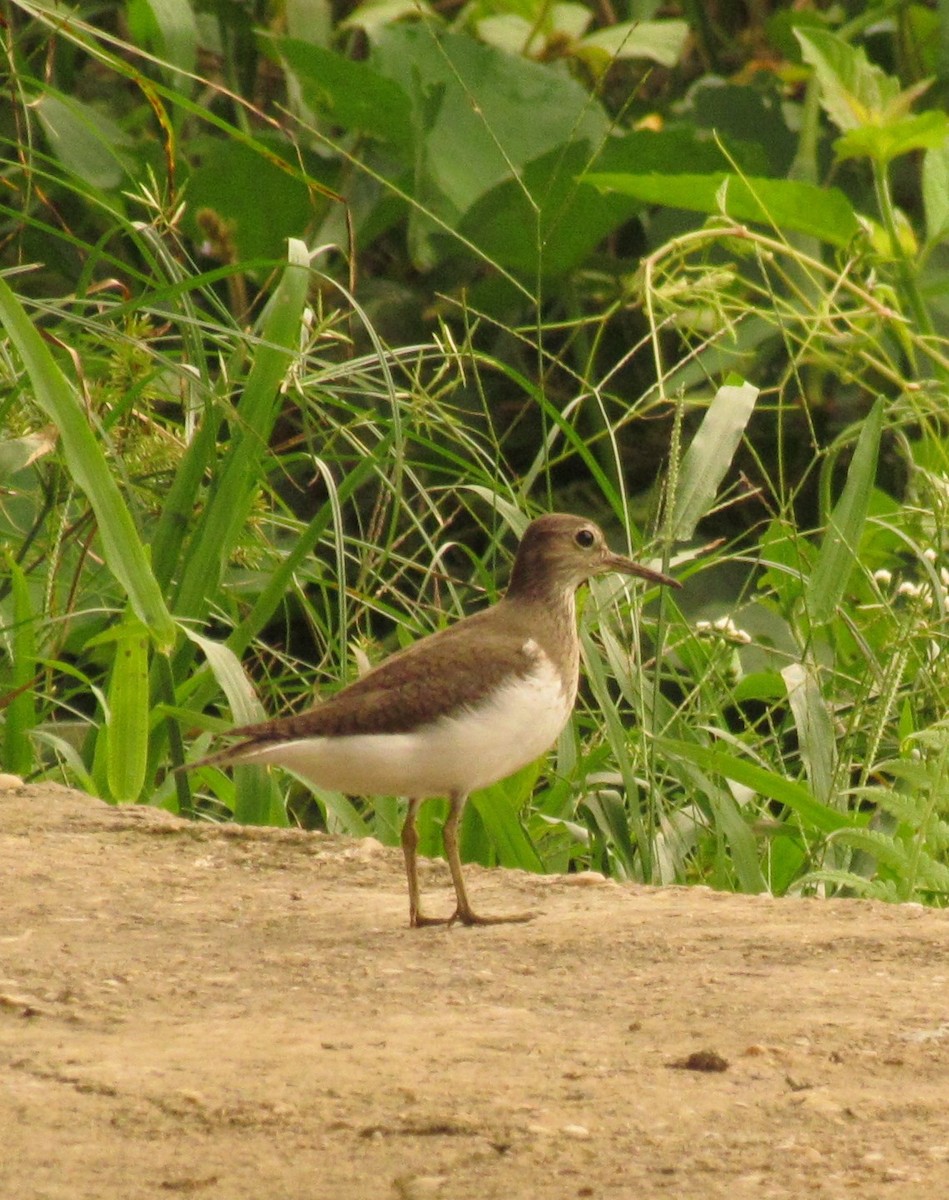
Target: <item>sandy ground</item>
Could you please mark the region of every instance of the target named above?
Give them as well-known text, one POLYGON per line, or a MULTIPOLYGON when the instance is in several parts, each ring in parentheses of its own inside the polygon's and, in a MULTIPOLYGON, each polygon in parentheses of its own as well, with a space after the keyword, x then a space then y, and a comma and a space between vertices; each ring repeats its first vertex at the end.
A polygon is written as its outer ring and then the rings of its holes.
MULTIPOLYGON (((312 834, 190 826, 151 809, 116 810, 62 788, 22 788, 0 793, 0 1081, 0 1196, 20 1200, 129 1200, 180 1195, 222 1200, 429 1200, 595 1197, 848 1197, 934 1200, 949 1195, 949 913, 848 901, 781 900, 619 886, 594 877, 546 878, 468 868, 473 902, 486 910, 532 907, 540 913, 530 925, 409 930, 401 859, 397 851, 312 834)), ((432 862, 422 872, 430 908, 448 904, 446 867, 432 862)))

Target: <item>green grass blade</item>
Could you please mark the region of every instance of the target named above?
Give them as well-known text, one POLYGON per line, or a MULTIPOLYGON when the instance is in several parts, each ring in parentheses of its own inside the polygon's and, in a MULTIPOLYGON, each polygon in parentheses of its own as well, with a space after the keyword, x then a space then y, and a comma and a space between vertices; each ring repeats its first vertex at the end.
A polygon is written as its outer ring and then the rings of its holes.
POLYGON ((682 460, 674 503, 671 534, 674 540, 685 541, 692 537, 697 523, 713 505, 723 478, 728 470, 754 409, 760 390, 747 382, 727 384, 719 388, 682 460))
MULTIPOLYGON (((273 572, 247 615, 228 637, 227 644, 237 654, 242 653, 267 623, 283 599, 294 576, 300 566, 311 553, 333 518, 333 506, 327 502, 299 535, 293 546, 273 572)), ((349 472, 336 489, 336 506, 340 507, 349 502, 358 490, 374 473, 392 445, 394 435, 391 430, 379 443, 373 458, 364 458, 349 472)))
POLYGON ((228 646, 206 637, 191 629, 185 628, 186 635, 204 654, 215 680, 227 699, 236 726, 250 724, 266 719, 266 714, 242 665, 240 660, 228 646))
POLYGON ((135 523, 109 468, 105 454, 80 404, 75 391, 57 364, 17 298, 4 280, 0 277, 0 318, 23 361, 33 385, 33 397, 59 431, 64 456, 71 476, 87 496, 95 514, 105 559, 111 571, 123 588, 140 620, 147 626, 156 645, 161 649, 169 649, 175 642, 176 628, 152 571, 135 523))
POLYGON ((834 771, 836 759, 836 741, 831 716, 822 696, 816 669, 811 663, 792 663, 781 671, 787 690, 789 703, 797 732, 801 758, 814 796, 823 803, 829 803, 832 796, 834 771))
MULTIPOLYGON (((228 701, 236 725, 250 724, 264 719, 266 715, 238 658, 227 646, 199 634, 193 630, 186 630, 187 637, 203 651, 213 674, 228 701)), ((248 765, 235 767, 233 817, 238 823, 250 825, 266 824, 287 825, 286 812, 276 784, 270 773, 264 768, 248 765)))
POLYGON ((245 825, 264 825, 285 827, 289 824, 282 792, 271 772, 263 768, 249 765, 234 767, 235 794, 233 812, 233 818, 237 823, 245 825))
POLYGON ((603 832, 612 838, 613 848, 619 855, 628 877, 635 877, 635 846, 639 849, 641 879, 652 882, 653 862, 653 831, 652 810, 640 803, 640 785, 636 778, 631 755, 631 735, 613 697, 613 689, 600 653, 587 632, 581 625, 580 635, 587 680, 604 723, 606 738, 630 801, 623 805, 623 828, 615 824, 619 815, 602 796, 595 796, 586 802, 603 832))
MULTIPOLYGON (((717 837, 712 879, 713 886, 728 890, 736 887, 742 892, 754 894, 769 890, 760 865, 760 853, 753 830, 747 818, 731 793, 712 780, 689 755, 683 754, 678 757, 670 756, 668 762, 670 774, 679 779, 684 789, 696 797, 695 803, 711 813, 711 827, 717 837)), ((672 739, 663 739, 662 746, 676 745, 672 739)), ((694 743, 683 743, 693 748, 694 743)))
POLYGON ((116 647, 109 692, 109 712, 106 733, 106 775, 110 796, 116 803, 133 803, 139 799, 144 786, 148 756, 149 722, 149 647, 147 630, 135 616, 129 616, 113 631, 116 647))
POLYGON ((11 577, 13 606, 13 627, 11 633, 12 667, 9 690, 12 696, 5 713, 2 762, 4 770, 19 776, 27 775, 33 768, 33 754, 29 736, 37 721, 33 684, 36 674, 36 651, 35 618, 25 575, 18 563, 8 556, 7 567, 11 577))
POLYGON ((326 790, 312 788, 312 784, 306 783, 312 790, 317 803, 323 808, 326 817, 327 831, 332 834, 344 834, 359 838, 374 836, 374 830, 361 814, 351 800, 342 793, 326 790))
POLYGON ((611 868, 610 874, 631 880, 637 878, 636 846, 631 838, 629 813, 621 795, 608 787, 592 791, 584 797, 583 804, 590 814, 599 833, 607 845, 611 868))
POLYGON ((507 780, 473 793, 469 802, 481 818, 486 832, 496 852, 498 862, 505 867, 516 868, 542 874, 545 866, 521 823, 519 812, 520 805, 527 799, 539 772, 538 763, 533 763, 507 780))
POLYGON ((735 877, 741 891, 752 894, 768 891, 767 883, 762 873, 759 858, 759 852, 754 833, 733 796, 725 788, 711 787, 706 794, 717 827, 728 845, 735 877))
POLYGON ((703 746, 681 740, 661 738, 660 751, 683 758, 703 768, 751 788, 761 795, 784 805, 794 811, 806 828, 819 833, 828 833, 850 826, 853 822, 849 818, 815 799, 809 787, 731 753, 719 746, 703 746))
POLYGON ((280 387, 299 348, 300 331, 309 282, 309 257, 305 244, 290 238, 288 265, 262 317, 261 339, 238 406, 229 452, 216 475, 207 504, 186 554, 181 584, 176 599, 176 613, 186 617, 204 617, 206 597, 214 590, 243 527, 260 484, 261 463, 267 452, 270 434, 281 404, 280 387))
POLYGON ((168 587, 180 566, 182 547, 192 526, 193 515, 199 504, 206 475, 215 459, 217 437, 223 417, 216 413, 212 404, 207 402, 199 426, 178 466, 162 507, 152 541, 152 560, 156 577, 164 587, 168 587))
POLYGON ((869 508, 871 495, 874 484, 884 417, 884 404, 881 397, 874 405, 863 424, 841 496, 831 515, 805 595, 806 606, 812 621, 819 624, 827 622, 833 615, 845 592, 857 555, 869 508))
POLYGON ((35 730, 35 737, 38 742, 48 747, 56 758, 66 769, 66 777, 72 785, 80 788, 88 794, 94 796, 99 794, 95 780, 86 767, 78 750, 68 739, 39 727, 35 730))

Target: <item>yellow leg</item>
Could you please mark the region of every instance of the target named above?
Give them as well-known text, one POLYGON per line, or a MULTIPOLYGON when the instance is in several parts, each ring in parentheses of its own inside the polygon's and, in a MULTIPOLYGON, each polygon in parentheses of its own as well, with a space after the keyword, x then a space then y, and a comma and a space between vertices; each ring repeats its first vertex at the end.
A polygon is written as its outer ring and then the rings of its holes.
POLYGON ((418 835, 415 823, 416 816, 421 800, 411 798, 401 833, 401 843, 405 862, 409 896, 410 916, 410 927, 414 928, 428 926, 450 924, 455 917, 438 918, 428 917, 421 912, 420 901, 420 891, 417 870, 417 853, 418 835))
POLYGON ((451 797, 451 807, 444 826, 443 835, 444 846, 453 882, 457 900, 456 911, 449 923, 457 919, 466 926, 525 922, 531 920, 536 915, 532 912, 494 916, 480 916, 473 911, 467 896, 458 848, 458 826, 467 798, 467 794, 456 794, 451 797))

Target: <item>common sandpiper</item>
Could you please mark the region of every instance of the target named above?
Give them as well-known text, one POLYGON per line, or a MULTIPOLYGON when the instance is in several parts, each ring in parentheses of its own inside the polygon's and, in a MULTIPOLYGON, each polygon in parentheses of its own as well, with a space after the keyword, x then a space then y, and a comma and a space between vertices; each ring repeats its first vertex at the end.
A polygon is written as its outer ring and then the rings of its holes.
POLYGON ((502 780, 543 755, 557 739, 573 709, 578 689, 580 650, 574 598, 578 587, 591 577, 614 571, 677 588, 675 579, 611 551, 599 526, 591 520, 566 514, 549 514, 531 521, 521 539, 507 592, 497 603, 424 638, 392 656, 325 701, 304 712, 233 729, 240 742, 189 766, 250 763, 282 766, 319 788, 357 795, 397 795, 409 800, 401 835, 408 885, 411 927, 447 924, 483 925, 528 920, 533 914, 481 916, 472 909, 466 890, 458 848, 458 826, 469 793, 502 780), (457 898, 452 916, 430 916, 422 912, 417 867, 416 813, 425 798, 448 797, 451 806, 443 828, 443 844, 457 898))

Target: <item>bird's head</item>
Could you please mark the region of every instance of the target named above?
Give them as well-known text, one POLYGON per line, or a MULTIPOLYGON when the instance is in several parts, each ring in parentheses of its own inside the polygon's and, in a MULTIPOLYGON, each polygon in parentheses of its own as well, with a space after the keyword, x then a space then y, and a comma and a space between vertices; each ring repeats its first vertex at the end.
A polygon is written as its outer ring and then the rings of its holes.
POLYGON ((574 589, 591 577, 611 572, 636 576, 658 584, 681 587, 678 581, 611 550, 600 527, 592 520, 565 514, 549 514, 534 520, 527 528, 519 545, 507 596, 529 596, 574 589))

